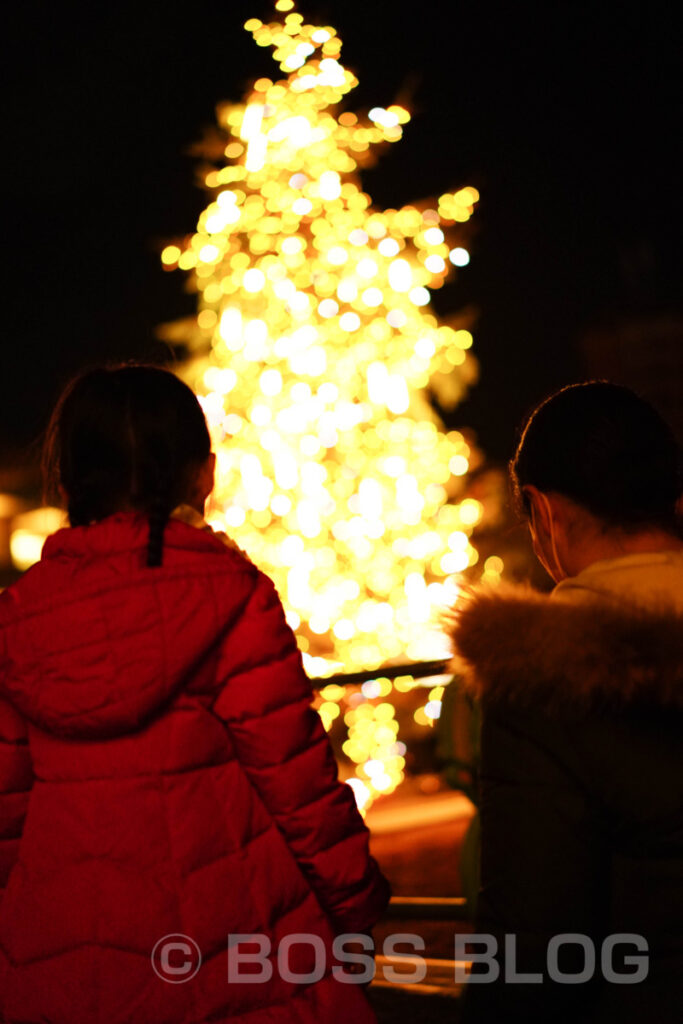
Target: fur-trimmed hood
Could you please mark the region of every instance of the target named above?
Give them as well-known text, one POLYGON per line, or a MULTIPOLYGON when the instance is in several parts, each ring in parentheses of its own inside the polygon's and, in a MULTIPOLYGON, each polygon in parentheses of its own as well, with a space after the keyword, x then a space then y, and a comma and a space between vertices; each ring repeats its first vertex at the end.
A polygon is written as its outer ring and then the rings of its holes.
POLYGON ((485 699, 553 710, 563 707, 623 707, 633 705, 683 709, 683 615, 674 602, 655 605, 593 597, 577 603, 565 597, 538 594, 527 587, 504 586, 465 593, 450 617, 449 628, 455 656, 451 667, 464 675, 469 691, 485 699))

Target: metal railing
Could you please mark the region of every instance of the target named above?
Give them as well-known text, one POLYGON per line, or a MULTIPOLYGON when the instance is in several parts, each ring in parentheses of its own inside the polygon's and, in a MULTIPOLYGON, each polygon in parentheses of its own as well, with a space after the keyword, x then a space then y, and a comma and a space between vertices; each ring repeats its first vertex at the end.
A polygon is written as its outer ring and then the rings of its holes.
MULTIPOLYGON (((405 994, 423 997, 438 996, 450 999, 460 997, 463 989, 462 982, 456 980, 456 968, 461 968, 458 976, 462 977, 462 969, 467 970, 467 962, 417 955, 397 954, 389 956, 378 953, 375 957, 375 977, 372 983, 373 988, 405 991, 405 994)), ((383 920, 446 922, 466 922, 470 920, 467 902, 465 898, 421 897, 393 897, 383 920)))
POLYGON ((385 956, 378 953, 375 957, 375 976, 371 984, 374 989, 387 989, 421 997, 439 996, 450 999, 459 999, 463 991, 463 984, 455 980, 456 968, 467 971, 468 962, 426 957, 402 956, 385 956), (410 976, 415 977, 416 972, 424 975, 420 981, 411 980, 410 976), (405 981, 400 980, 405 975, 405 981))
MULTIPOLYGON (((387 957, 379 954, 375 957, 376 974, 371 987, 401 990, 416 996, 439 996, 447 998, 459 998, 463 986, 454 981, 456 961, 424 957, 415 959, 409 956, 387 957), (422 981, 401 983, 401 972, 412 973, 418 965, 424 965, 427 973, 422 981), (387 980, 385 968, 392 968, 391 980, 387 980)), ((456 897, 404 897, 392 897, 383 920, 443 922, 467 922, 471 919, 466 898, 456 897)), ((393 680, 402 677, 425 678, 449 674, 450 658, 388 666, 372 670, 336 674, 326 677, 311 677, 313 689, 319 690, 329 685, 360 685, 365 682, 380 678, 393 680)))
POLYGON ((397 665, 385 666, 377 669, 346 673, 339 673, 326 677, 311 677, 311 682, 314 689, 321 689, 328 685, 358 685, 371 680, 383 678, 393 680, 400 677, 427 678, 434 676, 449 674, 450 659, 423 661, 397 665))
MULTIPOLYGON (((467 900, 463 898, 449 897, 392 897, 384 919, 393 920, 454 921, 469 921, 467 900)), ((371 680, 380 678, 393 679, 408 676, 415 678, 427 678, 449 673, 450 658, 388 666, 377 669, 346 673, 338 673, 328 677, 311 677, 311 683, 315 689, 321 689, 328 685, 358 685, 371 680)))

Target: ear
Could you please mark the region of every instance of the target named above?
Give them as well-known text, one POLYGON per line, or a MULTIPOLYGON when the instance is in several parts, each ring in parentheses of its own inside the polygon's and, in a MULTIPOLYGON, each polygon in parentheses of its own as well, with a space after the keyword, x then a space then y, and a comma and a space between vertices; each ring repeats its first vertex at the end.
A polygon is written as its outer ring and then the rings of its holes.
POLYGON ((201 468, 198 483, 202 502, 206 500, 213 489, 215 481, 215 470, 216 458, 215 453, 211 451, 201 468))
POLYGON ((546 500, 543 500, 541 493, 534 485, 526 485, 523 490, 528 497, 530 505, 530 524, 532 532, 537 534, 540 532, 545 535, 549 535, 550 529, 550 521, 548 513, 547 495, 545 495, 546 500))
POLYGON ((206 501, 214 486, 214 476, 216 459, 214 453, 210 452, 206 460, 198 466, 190 482, 190 491, 184 501, 202 515, 204 515, 206 501))

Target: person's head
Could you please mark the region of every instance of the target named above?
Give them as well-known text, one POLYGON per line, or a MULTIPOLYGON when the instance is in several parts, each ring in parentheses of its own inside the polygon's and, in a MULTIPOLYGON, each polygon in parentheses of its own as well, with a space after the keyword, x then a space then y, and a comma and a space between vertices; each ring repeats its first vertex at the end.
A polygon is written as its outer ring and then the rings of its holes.
POLYGON ((648 538, 661 546, 668 536, 676 544, 682 534, 677 507, 682 487, 680 450, 670 428, 653 407, 629 389, 602 380, 567 386, 541 403, 527 419, 515 454, 510 464, 510 475, 518 511, 528 519, 537 556, 555 581, 579 571, 593 560, 623 551, 647 548, 648 538))
POLYGON ((42 458, 47 501, 58 495, 66 505, 71 526, 89 525, 120 511, 139 511, 149 518, 148 565, 161 565, 164 527, 172 510, 180 503, 189 503, 203 513, 204 502, 213 485, 214 458, 203 412, 192 390, 168 370, 146 365, 126 365, 88 370, 70 383, 63 392, 51 417, 42 458))

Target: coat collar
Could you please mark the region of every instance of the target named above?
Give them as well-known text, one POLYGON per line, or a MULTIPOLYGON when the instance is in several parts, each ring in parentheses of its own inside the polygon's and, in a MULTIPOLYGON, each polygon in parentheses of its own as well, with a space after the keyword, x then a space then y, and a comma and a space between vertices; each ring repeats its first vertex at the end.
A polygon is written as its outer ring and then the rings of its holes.
POLYGON ((454 653, 453 670, 463 674, 469 691, 487 700, 551 709, 565 707, 625 707, 632 704, 664 706, 683 710, 683 617, 672 603, 639 605, 634 602, 596 598, 577 603, 557 593, 552 596, 539 594, 528 588, 502 585, 494 589, 473 590, 463 596, 448 620, 454 653))
MULTIPOLYGON (((89 526, 64 527, 47 538, 42 551, 42 559, 62 558, 95 557, 146 547, 148 539, 149 523, 145 516, 136 512, 119 512, 89 526)), ((215 533, 197 512, 188 506, 180 506, 173 512, 164 532, 164 545, 189 550, 220 549, 226 546, 235 547, 224 535, 215 533)))

